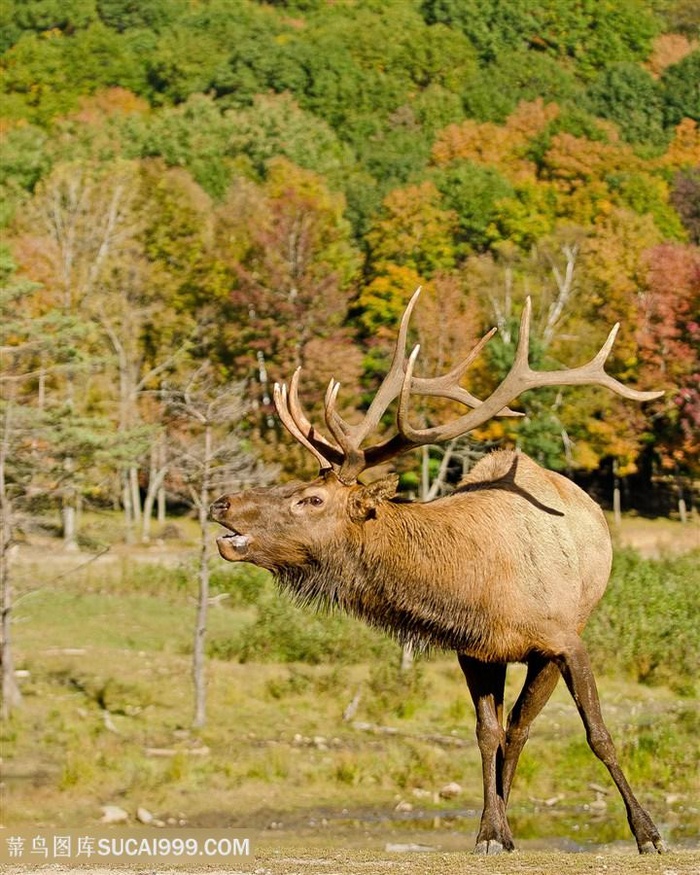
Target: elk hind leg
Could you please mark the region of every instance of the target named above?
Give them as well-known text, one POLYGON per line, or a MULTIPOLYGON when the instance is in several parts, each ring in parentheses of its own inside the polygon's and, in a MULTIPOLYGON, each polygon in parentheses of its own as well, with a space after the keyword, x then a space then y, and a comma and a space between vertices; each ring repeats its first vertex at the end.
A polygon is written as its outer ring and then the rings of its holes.
POLYGON ((582 641, 577 636, 556 660, 563 677, 573 697, 585 727, 588 743, 592 750, 607 768, 625 804, 628 822, 637 842, 639 853, 663 853, 666 849, 659 832, 648 813, 639 804, 619 764, 612 739, 603 719, 597 689, 588 654, 582 641))
POLYGON ((513 850, 515 846, 506 815, 501 776, 505 742, 505 731, 503 727, 503 707, 506 665, 485 663, 459 653, 459 662, 465 677, 476 711, 476 735, 482 761, 484 804, 475 850, 479 854, 495 854, 505 850, 513 850))
POLYGON ((530 726, 546 704, 555 688, 560 676, 557 664, 544 656, 534 655, 528 660, 527 675, 521 691, 509 714, 506 733, 505 753, 502 770, 502 784, 504 801, 507 807, 510 791, 520 755, 529 736, 530 726))

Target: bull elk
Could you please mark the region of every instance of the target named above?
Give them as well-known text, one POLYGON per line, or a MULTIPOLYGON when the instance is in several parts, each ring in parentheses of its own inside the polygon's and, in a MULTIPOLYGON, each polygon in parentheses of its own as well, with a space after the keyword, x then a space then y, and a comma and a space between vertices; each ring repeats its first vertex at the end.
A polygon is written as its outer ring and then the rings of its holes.
POLYGON ((459 385, 465 371, 497 329, 492 329, 463 361, 445 375, 433 378, 413 376, 418 347, 405 359, 408 324, 418 293, 414 294, 403 316, 390 368, 360 424, 351 425, 336 411, 339 384, 331 379, 325 399, 325 421, 330 437, 320 434, 304 414, 298 395, 299 369, 288 387, 275 385, 274 401, 279 417, 293 437, 316 457, 321 471, 314 481, 257 489, 221 497, 212 505, 211 516, 229 530, 216 540, 223 559, 249 562, 268 570, 300 603, 338 608, 419 647, 434 647, 455 650, 476 710, 476 736, 482 761, 484 804, 474 852, 491 854, 515 848, 506 810, 517 763, 533 720, 547 703, 561 673, 579 711, 592 752, 605 764, 624 801, 629 824, 641 854, 666 850, 656 825, 638 802, 619 765, 613 742, 604 722, 589 656, 580 635, 588 618, 606 588, 611 566, 611 539, 602 511, 581 489, 561 475, 544 469, 523 453, 501 450, 482 459, 451 494, 428 503, 396 501, 397 476, 388 476, 363 486, 359 474, 410 449, 453 439, 500 415, 516 415, 506 406, 524 392, 541 386, 601 385, 628 399, 645 402, 663 393, 629 389, 604 371, 619 325, 614 326, 599 353, 588 363, 572 369, 537 372, 529 364, 530 302, 524 307, 514 364, 502 383, 482 402, 459 385), (410 422, 410 395, 438 396, 459 402, 469 410, 449 424, 416 429, 410 422), (514 661, 527 664, 527 678, 503 726, 505 668, 514 661), (397 399, 397 433, 370 446, 363 445, 391 403, 397 399))

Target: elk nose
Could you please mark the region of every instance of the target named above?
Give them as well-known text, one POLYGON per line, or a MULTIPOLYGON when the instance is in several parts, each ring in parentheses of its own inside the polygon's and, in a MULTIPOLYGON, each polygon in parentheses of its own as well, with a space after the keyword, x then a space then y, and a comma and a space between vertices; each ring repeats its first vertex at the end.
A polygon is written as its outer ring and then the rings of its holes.
POLYGON ((210 514, 214 519, 226 513, 230 507, 230 500, 224 496, 215 501, 210 507, 210 514))

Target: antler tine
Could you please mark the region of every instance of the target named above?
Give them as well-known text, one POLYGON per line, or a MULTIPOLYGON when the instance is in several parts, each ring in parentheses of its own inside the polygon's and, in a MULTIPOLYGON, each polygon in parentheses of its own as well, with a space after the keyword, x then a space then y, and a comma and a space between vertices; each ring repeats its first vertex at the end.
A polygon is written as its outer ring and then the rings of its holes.
POLYGON ((325 400, 325 417, 328 427, 341 449, 344 457, 338 477, 347 482, 352 482, 367 465, 365 451, 361 449, 362 442, 375 429, 388 406, 399 394, 403 380, 406 342, 410 318, 421 291, 420 286, 412 296, 402 316, 390 367, 361 422, 354 426, 347 423, 336 410, 336 405, 340 384, 334 380, 329 383, 325 400))
POLYGON ((410 318, 421 291, 419 286, 410 299, 402 317, 390 367, 388 372, 373 399, 362 422, 357 426, 347 429, 354 443, 358 445, 365 439, 378 424, 389 405, 399 394, 403 380, 404 374, 405 350, 410 318))
POLYGON ((313 425, 306 416, 302 408, 298 391, 301 365, 295 371, 291 380, 289 392, 288 409, 297 426, 317 447, 322 449, 332 459, 334 454, 340 453, 340 448, 327 440, 322 434, 318 433, 313 425))
POLYGON ((335 409, 335 405, 341 384, 332 377, 327 388, 324 403, 324 413, 326 422, 333 436, 339 444, 341 449, 345 450, 347 442, 347 425, 335 409))
POLYGON ((294 438, 308 450, 312 453, 319 463, 321 471, 333 469, 333 465, 304 433, 299 427, 293 417, 290 411, 286 384, 275 383, 273 390, 273 398, 275 407, 278 415, 283 424, 294 438))
POLYGON ((616 323, 611 330, 603 346, 595 356, 586 364, 570 371, 562 370, 547 372, 531 372, 534 377, 547 379, 538 379, 536 383, 537 387, 545 385, 579 385, 588 383, 605 387, 624 398, 642 402, 656 399, 664 395, 664 390, 649 391, 637 390, 627 386, 611 376, 603 369, 611 351, 621 323, 616 323), (576 380, 570 380, 565 383, 559 382, 558 377, 568 374, 576 374, 576 380))
MULTIPOLYGON (((445 375, 429 378, 413 377, 411 384, 411 393, 415 395, 427 395, 435 397, 444 397, 458 402, 468 407, 477 408, 482 402, 458 384, 468 368, 499 329, 493 327, 481 339, 463 360, 445 375)), ((502 416, 522 416, 522 413, 506 408, 497 415, 502 416)))
POLYGON ((414 430, 408 421, 408 414, 412 380, 415 363, 420 350, 420 344, 416 344, 413 349, 409 357, 399 397, 399 403, 397 413, 397 424, 400 435, 412 445, 416 439, 419 439, 420 431, 414 430))

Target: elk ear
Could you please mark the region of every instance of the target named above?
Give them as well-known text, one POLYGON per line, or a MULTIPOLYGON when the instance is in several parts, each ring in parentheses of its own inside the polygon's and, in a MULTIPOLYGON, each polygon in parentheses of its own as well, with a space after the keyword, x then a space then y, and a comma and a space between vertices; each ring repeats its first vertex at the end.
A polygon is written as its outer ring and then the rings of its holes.
POLYGON ((349 505, 350 516, 355 521, 360 522, 372 518, 376 515, 376 509, 379 504, 395 496, 399 480, 398 475, 390 475, 366 486, 360 485, 354 490, 350 498, 349 505))

